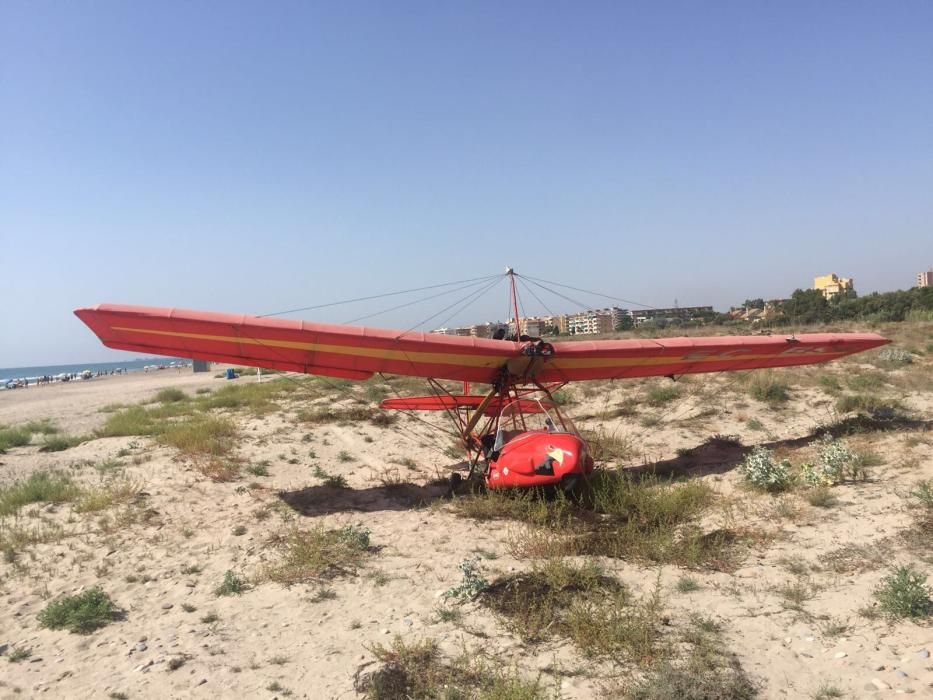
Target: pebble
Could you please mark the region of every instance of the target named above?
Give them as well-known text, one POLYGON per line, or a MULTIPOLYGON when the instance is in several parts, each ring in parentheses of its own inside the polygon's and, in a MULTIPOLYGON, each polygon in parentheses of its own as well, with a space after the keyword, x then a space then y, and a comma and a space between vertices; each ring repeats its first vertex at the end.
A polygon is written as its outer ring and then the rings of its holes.
POLYGON ((0 655, 5 654, 9 647, 9 644, 0 644, 0 655))
POLYGON ((192 580, 187 580, 189 581, 185 581, 184 585, 187 587, 191 588, 195 587, 196 583, 192 580))
POLYGON ((388 635, 390 632, 390 630, 386 628, 387 629, 384 629, 380 632, 384 635, 388 635))
POLYGON ((33 657, 29 659, 30 664, 31 663, 38 663, 42 661, 42 657, 33 657))
POLYGON ((139 652, 143 652, 147 650, 147 645, 143 642, 141 642, 136 645, 135 650, 139 652))
POLYGON ((161 606, 163 610, 168 610, 174 607, 172 603, 165 603, 161 606))
POLYGON ((926 649, 922 649, 924 650, 921 650, 916 653, 917 657, 922 658, 930 658, 930 651, 926 649))
POLYGON ((876 679, 872 679, 871 684, 878 690, 886 690, 892 687, 880 679, 874 678, 876 679))
POLYGON ((834 656, 834 658, 839 659, 847 657, 847 653, 843 651, 839 651, 841 652, 837 652, 834 656))
POLYGON ((199 686, 207 683, 207 679, 206 678, 202 678, 197 685, 199 686))
POLYGON ((901 678, 908 678, 908 674, 902 670, 898 670, 897 672, 896 670, 896 675, 901 678))

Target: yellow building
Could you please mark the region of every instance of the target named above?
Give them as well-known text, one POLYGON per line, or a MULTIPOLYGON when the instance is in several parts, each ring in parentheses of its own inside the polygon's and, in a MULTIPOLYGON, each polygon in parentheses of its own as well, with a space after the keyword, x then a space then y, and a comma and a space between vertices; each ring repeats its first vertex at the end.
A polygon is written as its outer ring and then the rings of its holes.
POLYGON ((851 278, 842 278, 833 273, 832 274, 815 277, 813 288, 822 292, 825 298, 830 299, 840 294, 847 296, 854 296, 855 292, 854 287, 854 280, 851 278))

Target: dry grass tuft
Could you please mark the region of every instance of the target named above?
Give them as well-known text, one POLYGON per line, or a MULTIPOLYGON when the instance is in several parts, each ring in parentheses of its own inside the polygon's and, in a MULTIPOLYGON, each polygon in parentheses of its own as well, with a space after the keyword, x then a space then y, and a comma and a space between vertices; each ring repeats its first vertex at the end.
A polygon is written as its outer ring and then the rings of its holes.
POLYGON ((303 583, 311 583, 356 571, 371 551, 368 531, 350 526, 337 530, 326 530, 322 525, 307 530, 295 529, 285 535, 272 540, 272 545, 281 551, 282 556, 280 562, 264 567, 261 578, 288 586, 303 583))

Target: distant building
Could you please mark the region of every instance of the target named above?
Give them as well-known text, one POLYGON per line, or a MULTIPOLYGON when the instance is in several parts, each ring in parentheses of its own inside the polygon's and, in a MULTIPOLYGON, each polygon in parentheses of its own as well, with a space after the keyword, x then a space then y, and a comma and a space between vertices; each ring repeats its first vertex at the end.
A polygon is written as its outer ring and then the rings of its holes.
POLYGON ((701 319, 714 313, 713 306, 699 306, 695 307, 682 307, 641 309, 631 312, 632 317, 636 326, 640 325, 646 321, 660 319, 669 319, 690 320, 701 319))
POLYGON ((828 275, 819 276, 814 278, 814 282, 813 289, 821 291, 826 299, 831 299, 839 295, 855 297, 854 282, 853 278, 842 278, 833 273, 828 275))
POLYGON ((917 287, 923 288, 924 287, 933 287, 933 267, 928 271, 919 273, 917 276, 917 287))

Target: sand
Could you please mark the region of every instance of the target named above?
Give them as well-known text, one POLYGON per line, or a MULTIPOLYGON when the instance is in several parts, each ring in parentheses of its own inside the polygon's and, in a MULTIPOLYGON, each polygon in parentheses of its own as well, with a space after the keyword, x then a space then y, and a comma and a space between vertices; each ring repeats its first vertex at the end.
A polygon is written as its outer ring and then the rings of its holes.
MULTIPOLYGON (((26 506, 16 522, 30 526, 56 521, 65 531, 51 542, 22 546, 13 561, 0 561, 0 647, 31 649, 31 657, 14 664, 0 659, 0 697, 93 697, 168 698, 266 697, 353 698, 355 677, 377 667, 371 647, 394 639, 436 639, 445 655, 480 647, 563 698, 613 697, 624 669, 583 655, 567 640, 524 646, 486 609, 470 603, 461 622, 441 622, 442 593, 461 581, 458 563, 483 552, 481 567, 487 579, 532 567, 533 562, 510 555, 509 538, 516 524, 474 521, 455 515, 432 480, 447 475, 457 460, 443 454, 450 441, 420 422, 405 418, 386 428, 369 423, 309 425, 295 423, 295 412, 310 404, 297 391, 267 415, 230 411, 242 436, 237 453, 246 464, 268 463, 268 475, 215 483, 190 460, 146 437, 97 438, 62 452, 40 453, 38 440, 0 455, 0 484, 7 485, 39 469, 64 469, 89 486, 105 479, 93 465, 118 459, 120 472, 142 485, 133 520, 117 521, 117 510, 80 514, 70 504, 26 506), (213 593, 229 569, 251 579, 277 557, 270 539, 296 525, 367 528, 377 550, 359 571, 316 584, 285 586, 259 581, 243 594, 220 598, 213 593), (99 584, 125 612, 125 617, 86 636, 41 628, 36 616, 51 598, 99 584), (314 474, 314 466, 346 479, 349 490, 327 489, 314 474)), ((830 509, 810 506, 799 492, 777 497, 743 489, 734 461, 713 450, 694 462, 692 472, 712 485, 724 505, 708 518, 769 532, 734 571, 709 571, 605 559, 602 566, 638 593, 649 592, 660 579, 665 605, 675 625, 697 611, 719 622, 726 642, 765 698, 811 698, 824 686, 835 686, 849 697, 887 697, 900 693, 933 696, 933 627, 867 618, 858 611, 873 604, 872 591, 894 564, 910 562, 933 574, 933 559, 905 546, 901 533, 912 526, 906 495, 918 480, 933 478, 929 358, 910 369, 927 383, 900 393, 919 421, 913 428, 854 436, 853 443, 881 457, 869 480, 833 487, 839 503, 830 509), (780 586, 801 581, 813 592, 801 611, 789 608, 780 586), (854 569, 826 564, 845 545, 864 546, 854 569), (687 573, 701 585, 697 592, 678 593, 674 584, 687 573)), ((738 434, 745 445, 768 444, 790 454, 807 447, 805 437, 834 410, 814 379, 827 371, 841 377, 878 369, 855 362, 789 374, 793 399, 779 411, 751 399, 727 377, 699 378, 671 406, 639 408, 641 416, 583 420, 584 425, 623 432, 639 446, 631 465, 676 459, 714 434, 738 434)), ((107 420, 106 405, 146 402, 164 387, 214 391, 228 383, 212 375, 168 370, 0 393, 0 425, 50 419, 66 434, 88 434, 107 420)), ((647 383, 577 393, 569 412, 586 417, 647 383)))

